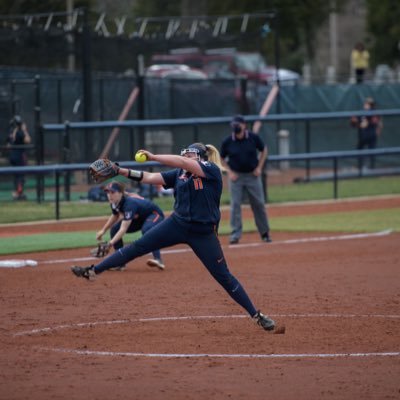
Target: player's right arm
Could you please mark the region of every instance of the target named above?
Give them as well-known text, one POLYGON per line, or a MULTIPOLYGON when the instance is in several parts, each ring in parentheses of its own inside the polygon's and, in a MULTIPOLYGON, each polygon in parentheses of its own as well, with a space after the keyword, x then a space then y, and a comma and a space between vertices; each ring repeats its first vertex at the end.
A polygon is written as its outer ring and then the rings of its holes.
POLYGON ((118 231, 115 235, 109 242, 110 245, 112 246, 120 240, 121 240, 127 231, 132 221, 133 220, 123 220, 121 223, 120 229, 118 231))
POLYGON ((112 226, 118 221, 120 217, 118 215, 112 214, 107 221, 101 230, 99 230, 96 234, 96 240, 101 240, 103 235, 107 232, 108 229, 112 226))

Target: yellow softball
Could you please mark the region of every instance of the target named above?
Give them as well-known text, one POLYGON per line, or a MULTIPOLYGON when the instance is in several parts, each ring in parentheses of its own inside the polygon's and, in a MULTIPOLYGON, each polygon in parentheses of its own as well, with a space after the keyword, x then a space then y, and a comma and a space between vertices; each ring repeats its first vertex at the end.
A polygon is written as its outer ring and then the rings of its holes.
POLYGON ((147 161, 147 157, 146 154, 145 154, 141 152, 137 152, 135 155, 135 161, 141 163, 145 162, 147 161))

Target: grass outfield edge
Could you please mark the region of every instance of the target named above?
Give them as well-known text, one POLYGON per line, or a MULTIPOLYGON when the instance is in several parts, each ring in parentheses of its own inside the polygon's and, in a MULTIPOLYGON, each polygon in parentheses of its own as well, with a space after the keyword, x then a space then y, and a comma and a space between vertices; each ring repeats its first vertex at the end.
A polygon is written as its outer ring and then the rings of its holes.
MULTIPOLYGON (((278 203, 268 203, 265 205, 269 208, 274 208, 296 206, 302 206, 323 204, 327 204, 350 203, 360 201, 383 200, 400 198, 400 195, 396 194, 389 195, 366 196, 338 199, 309 200, 305 201, 297 201, 278 203)), ((63 222, 75 222, 103 220, 107 218, 107 215, 103 216, 99 216, 80 218, 74 218, 55 220, 55 219, 24 222, 6 223, 0 225, 0 227, 36 225, 55 224, 63 222)), ((219 208, 222 210, 229 210, 231 206, 226 205, 219 208)), ((243 208, 249 209, 251 205, 242 205, 243 208)), ((164 211, 167 217, 172 211, 164 211)))

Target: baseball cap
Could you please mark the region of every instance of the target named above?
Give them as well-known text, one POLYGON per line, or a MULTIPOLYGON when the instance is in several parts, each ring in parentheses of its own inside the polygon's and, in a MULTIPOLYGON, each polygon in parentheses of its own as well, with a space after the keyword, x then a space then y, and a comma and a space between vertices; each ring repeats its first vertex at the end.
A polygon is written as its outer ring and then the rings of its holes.
POLYGON ((104 191, 107 192, 123 192, 123 188, 121 184, 117 182, 110 182, 104 187, 104 191))
POLYGON ((235 123, 245 123, 245 120, 243 116, 241 115, 238 115, 234 116, 231 122, 233 123, 237 122, 235 123))

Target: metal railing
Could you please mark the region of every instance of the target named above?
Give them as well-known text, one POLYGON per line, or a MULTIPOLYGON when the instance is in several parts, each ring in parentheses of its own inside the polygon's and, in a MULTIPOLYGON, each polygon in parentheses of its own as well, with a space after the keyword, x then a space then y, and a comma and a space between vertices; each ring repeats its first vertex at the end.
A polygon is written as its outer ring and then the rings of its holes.
MULTIPOLYGON (((400 155, 400 147, 394 148, 389 148, 370 150, 340 151, 304 154, 295 154, 284 156, 273 155, 268 158, 268 162, 301 161, 332 160, 332 166, 333 174, 332 178, 333 184, 333 198, 338 199, 338 183, 340 176, 338 172, 339 164, 339 160, 352 158, 357 159, 361 157, 374 156, 379 156, 400 155)), ((49 174, 54 174, 55 180, 55 219, 60 220, 60 178, 62 174, 77 171, 88 171, 88 164, 83 163, 77 164, 59 164, 40 166, 12 167, 4 167, 0 169, 0 176, 16 174, 32 174, 42 176, 49 174)), ((162 165, 157 162, 140 163, 128 161, 119 163, 121 167, 127 168, 151 170, 155 167, 159 167, 162 165)))
MULTIPOLYGON (((224 125, 228 126, 232 117, 205 117, 203 118, 193 118, 146 120, 109 121, 87 122, 69 122, 54 124, 43 124, 41 128, 37 151, 42 157, 40 164, 45 163, 43 159, 45 152, 43 147, 45 142, 44 135, 47 132, 54 132, 62 135, 63 146, 63 153, 62 158, 63 162, 67 162, 70 158, 71 150, 71 131, 76 130, 93 130, 105 128, 129 128, 132 132, 134 128, 139 128, 135 136, 137 139, 136 148, 144 148, 144 128, 163 128, 182 127, 186 126, 191 128, 192 134, 188 141, 195 142, 201 141, 200 127, 207 125, 224 125)), ((268 124, 272 123, 276 124, 276 133, 280 130, 281 123, 292 122, 296 121, 305 123, 305 153, 311 153, 311 126, 313 121, 344 119, 348 120, 352 117, 357 117, 378 115, 382 117, 386 116, 391 117, 400 116, 400 108, 398 109, 392 109, 372 110, 368 111, 360 110, 336 112, 301 113, 274 114, 261 117, 258 115, 248 115, 244 117, 247 123, 252 123, 258 121, 268 124)), ((310 168, 308 162, 306 168, 310 168)))

